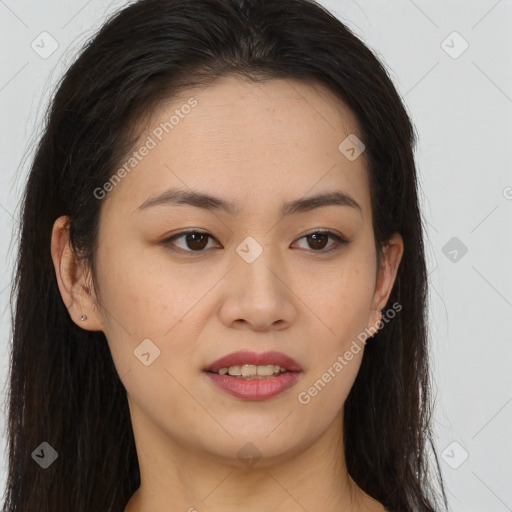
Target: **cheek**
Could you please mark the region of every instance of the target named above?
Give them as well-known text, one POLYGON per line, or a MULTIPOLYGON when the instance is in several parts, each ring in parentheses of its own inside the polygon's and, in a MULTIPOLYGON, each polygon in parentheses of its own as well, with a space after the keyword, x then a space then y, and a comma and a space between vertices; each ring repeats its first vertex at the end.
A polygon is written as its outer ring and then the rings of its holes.
POLYGON ((325 354, 332 354, 333 350, 341 350, 366 328, 371 310, 374 288, 374 274, 371 260, 365 263, 364 258, 355 258, 345 260, 340 268, 329 279, 317 280, 316 286, 304 291, 307 303, 316 314, 323 329, 317 329, 317 333, 322 332, 324 342, 319 344, 325 354))
POLYGON ((331 410, 334 414, 342 406, 358 373, 362 359, 363 353, 362 349, 355 354, 351 351, 343 351, 334 355, 323 365, 311 372, 309 378, 304 381, 300 391, 306 395, 303 400, 300 396, 300 403, 305 404, 308 400, 315 403, 315 407, 319 407, 326 410, 331 410), (350 359, 346 357, 346 353, 350 353, 350 359))
POLYGON ((318 317, 311 320, 311 340, 315 348, 310 354, 309 374, 300 387, 299 402, 309 408, 322 411, 326 418, 334 418, 339 412, 350 391, 359 370, 364 351, 364 343, 360 336, 367 328, 374 290, 373 260, 366 255, 357 255, 352 258, 347 258, 339 270, 328 279, 317 281, 317 287, 307 292, 307 303, 318 307, 315 311, 318 317))
POLYGON ((99 298, 106 335, 113 358, 120 375, 126 374, 134 365, 142 364, 136 358, 136 352, 143 341, 148 339, 156 346, 154 350, 158 357, 154 362, 170 368, 173 358, 189 360, 195 347, 192 343, 174 343, 177 338, 194 339, 198 336, 194 331, 200 325, 190 321, 199 310, 200 301, 217 280, 219 276, 201 276, 197 269, 186 272, 177 271, 170 273, 169 265, 164 268, 157 260, 145 257, 140 251, 137 259, 128 251, 119 254, 105 246, 103 254, 109 254, 108 258, 98 257, 98 280, 101 284, 101 294, 99 298), (172 346, 172 351, 165 349, 172 346))
POLYGON ((194 302, 198 302, 201 291, 206 286, 196 272, 196 280, 180 271, 173 271, 169 266, 164 267, 158 259, 146 256, 142 250, 127 250, 121 253, 117 249, 105 247, 104 254, 109 254, 109 258, 102 258, 98 266, 98 277, 101 283, 101 301, 108 313, 113 313, 107 319, 111 325, 114 313, 118 321, 127 331, 138 335, 162 337, 177 322, 185 315, 194 302))
POLYGON ((155 419, 169 425, 179 412, 186 408, 189 412, 196 407, 181 384, 188 381, 190 368, 176 362, 193 360, 194 344, 180 341, 194 339, 193 324, 187 322, 187 313, 207 289, 205 285, 195 290, 185 286, 182 277, 165 278, 158 268, 149 268, 121 255, 111 258, 117 262, 115 266, 98 265, 98 278, 102 286, 101 301, 105 326, 105 334, 116 370, 131 400, 141 409, 152 412, 155 419))

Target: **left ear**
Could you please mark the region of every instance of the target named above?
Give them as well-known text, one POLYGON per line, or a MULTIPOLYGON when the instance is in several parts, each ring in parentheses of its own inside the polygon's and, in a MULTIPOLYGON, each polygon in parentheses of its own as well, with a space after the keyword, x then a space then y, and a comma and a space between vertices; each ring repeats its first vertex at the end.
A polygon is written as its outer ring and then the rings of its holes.
POLYGON ((377 325, 381 318, 380 310, 385 306, 387 302, 395 281, 399 266, 403 253, 404 247, 403 240, 400 234, 395 232, 383 246, 383 257, 377 273, 375 288, 373 299, 373 310, 370 317, 372 326, 377 325))

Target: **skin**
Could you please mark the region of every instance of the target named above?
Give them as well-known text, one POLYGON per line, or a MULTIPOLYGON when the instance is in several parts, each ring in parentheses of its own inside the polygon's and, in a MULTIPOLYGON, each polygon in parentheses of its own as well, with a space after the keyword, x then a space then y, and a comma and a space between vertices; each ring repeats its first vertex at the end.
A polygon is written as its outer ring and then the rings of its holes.
POLYGON ((389 296, 403 252, 403 239, 395 233, 386 246, 382 266, 377 266, 365 154, 350 162, 337 147, 351 133, 361 138, 355 115, 325 88, 289 80, 273 80, 258 84, 227 76, 207 88, 190 90, 159 108, 135 147, 139 148, 151 131, 194 95, 198 103, 102 201, 97 260, 97 289, 89 292, 91 273, 77 261, 70 245, 66 216, 55 221, 52 239, 52 254, 60 291, 73 321, 84 329, 104 331, 117 371, 127 391, 141 473, 141 485, 128 504, 126 512, 213 511, 282 512, 325 511, 384 511, 382 505, 365 494, 347 474, 343 444, 343 405, 359 370, 363 349, 305 406, 297 397, 319 379, 350 346, 359 333, 376 325, 389 296), (274 349, 292 357, 304 368, 300 379, 291 389, 267 401, 248 401, 228 395, 211 384, 201 370, 221 356, 243 349, 261 352, 274 349), (163 205, 137 210, 143 202, 173 187, 198 190, 232 201, 242 210, 236 215, 188 206, 163 205), (345 192, 359 203, 361 210, 347 206, 328 206, 284 217, 278 211, 284 202, 336 189, 345 192), (197 245, 183 237, 166 245, 161 241, 191 227, 212 235, 202 253, 192 252, 197 245), (337 232, 352 241, 329 254, 321 254, 336 243, 333 239, 316 242, 303 236, 319 228, 337 232), (147 367, 134 356, 134 350, 147 337, 160 349, 160 355, 147 367), (252 264, 241 258, 235 249, 249 235, 264 249, 252 264), (250 465, 240 460, 236 453, 250 441, 262 457, 250 465))

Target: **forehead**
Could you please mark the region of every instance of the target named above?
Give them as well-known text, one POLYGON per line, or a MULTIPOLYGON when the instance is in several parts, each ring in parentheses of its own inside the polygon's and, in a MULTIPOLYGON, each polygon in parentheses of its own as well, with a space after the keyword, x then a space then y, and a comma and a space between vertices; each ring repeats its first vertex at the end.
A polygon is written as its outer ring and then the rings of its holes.
MULTIPOLYGON (((310 84, 288 79, 275 79, 257 83, 234 77, 223 77, 207 87, 190 88, 158 106, 132 151, 140 153, 144 146, 152 148, 134 162, 123 181, 109 193, 109 200, 123 203, 128 211, 132 211, 150 196, 175 186, 210 192, 217 196, 227 198, 244 209, 249 207, 269 209, 269 205, 275 203, 277 212, 282 203, 310 194, 337 189, 357 197, 357 201, 365 209, 369 208, 369 194, 364 151, 356 160, 349 160, 339 149, 340 144, 350 136, 361 137, 356 117, 330 90, 318 84, 310 84)), ((120 166, 129 162, 129 154, 120 166)))
MULTIPOLYGON (((311 149, 315 146, 330 152, 338 147, 340 137, 355 134, 361 138, 357 119, 348 107, 326 87, 318 83, 306 83, 290 79, 273 79, 258 83, 228 75, 219 79, 208 87, 192 89, 161 105, 152 120, 153 127, 166 124, 174 110, 178 115, 182 109, 187 111, 186 115, 181 114, 177 124, 170 130, 177 141, 184 143, 191 138, 207 144, 210 151, 214 152, 220 142, 224 142, 240 160, 257 152, 285 152, 295 148, 298 159, 303 157, 306 149, 311 149), (189 110, 186 106, 192 97, 197 101, 197 106, 189 110)), ((227 156, 224 147, 219 147, 217 152, 223 157, 227 156)), ((196 156, 197 151, 190 156, 196 156)))

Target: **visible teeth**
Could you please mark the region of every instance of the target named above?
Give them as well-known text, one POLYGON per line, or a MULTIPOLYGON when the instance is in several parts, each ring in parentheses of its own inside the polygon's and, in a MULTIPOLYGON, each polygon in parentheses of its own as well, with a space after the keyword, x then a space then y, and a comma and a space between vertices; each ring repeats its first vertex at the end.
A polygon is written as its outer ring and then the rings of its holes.
POLYGON ((241 376, 242 374, 242 370, 241 366, 232 366, 228 368, 228 371, 229 375, 236 376, 241 376))
POLYGON ((264 376, 269 376, 273 374, 275 369, 274 365, 267 365, 263 366, 258 366, 256 367, 257 371, 257 375, 264 376))
POLYGON ((227 375, 246 378, 271 377, 287 371, 286 368, 271 364, 267 365, 255 365, 245 364, 243 365, 237 365, 219 369, 217 373, 220 375, 227 375))
POLYGON ((243 365, 242 368, 242 376, 244 377, 253 376, 257 375, 257 367, 254 365, 243 365))

